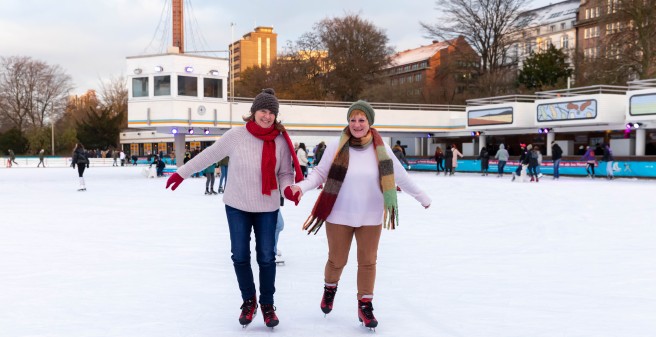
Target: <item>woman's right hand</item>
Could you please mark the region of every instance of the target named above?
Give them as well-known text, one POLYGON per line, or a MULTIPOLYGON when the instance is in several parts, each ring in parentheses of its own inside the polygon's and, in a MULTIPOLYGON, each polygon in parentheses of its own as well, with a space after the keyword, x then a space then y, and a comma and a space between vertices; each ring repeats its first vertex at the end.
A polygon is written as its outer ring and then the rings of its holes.
POLYGON ((296 185, 292 185, 287 187, 286 187, 283 193, 285 198, 289 200, 294 202, 297 207, 298 204, 303 194, 300 188, 296 185))

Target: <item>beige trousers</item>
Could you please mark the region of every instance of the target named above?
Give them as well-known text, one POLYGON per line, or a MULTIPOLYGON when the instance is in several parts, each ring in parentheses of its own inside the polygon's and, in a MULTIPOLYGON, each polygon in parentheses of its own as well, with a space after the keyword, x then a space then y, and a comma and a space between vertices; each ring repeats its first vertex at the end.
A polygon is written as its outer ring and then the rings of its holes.
POLYGON ((332 284, 336 284, 340 279, 343 269, 347 262, 351 244, 354 236, 357 244, 357 257, 358 261, 357 284, 358 290, 357 297, 361 300, 363 296, 372 297, 373 295, 376 273, 376 268, 377 252, 382 229, 382 225, 373 226, 353 227, 326 222, 326 231, 329 249, 328 260, 325 267, 325 283, 332 284))

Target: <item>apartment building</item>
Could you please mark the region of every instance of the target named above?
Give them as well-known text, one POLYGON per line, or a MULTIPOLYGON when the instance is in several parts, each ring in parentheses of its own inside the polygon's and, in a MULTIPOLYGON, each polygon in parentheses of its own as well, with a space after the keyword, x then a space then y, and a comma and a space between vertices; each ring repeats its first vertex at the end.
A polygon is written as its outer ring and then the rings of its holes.
POLYGON ((260 67, 268 67, 276 60, 277 54, 277 34, 273 32, 273 27, 257 26, 254 31, 246 34, 239 40, 232 43, 229 47, 231 58, 231 70, 235 81, 239 81, 241 72, 249 68, 257 66, 260 67))

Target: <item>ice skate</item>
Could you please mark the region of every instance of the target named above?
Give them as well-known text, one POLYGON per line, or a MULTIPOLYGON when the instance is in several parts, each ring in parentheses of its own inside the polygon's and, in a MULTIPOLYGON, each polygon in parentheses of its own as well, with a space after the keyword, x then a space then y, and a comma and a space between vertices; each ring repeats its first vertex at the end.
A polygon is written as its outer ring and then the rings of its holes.
POLYGON ((206 187, 206 190, 204 194, 206 195, 210 195, 211 193, 206 187))
POLYGON ((358 316, 359 320, 364 326, 369 328, 375 331, 376 326, 377 328, 378 322, 373 314, 373 306, 370 298, 363 298, 358 301, 358 316))
POLYGON ((255 295, 251 299, 245 300, 240 308, 242 310, 239 319, 239 321, 243 328, 252 322, 254 316, 256 316, 258 306, 255 295))
POLYGON ((276 265, 280 266, 284 266, 285 262, 283 258, 282 259, 282 254, 280 250, 277 250, 276 253, 276 262, 275 260, 276 265))
POLYGON ((337 289, 337 285, 332 286, 326 285, 324 287, 324 292, 321 303, 321 310, 326 314, 330 313, 332 311, 334 299, 337 289))
POLYGON ((262 312, 264 321, 266 326, 272 328, 278 325, 279 324, 279 320, 275 312, 276 310, 275 306, 272 304, 262 304, 261 307, 262 312))

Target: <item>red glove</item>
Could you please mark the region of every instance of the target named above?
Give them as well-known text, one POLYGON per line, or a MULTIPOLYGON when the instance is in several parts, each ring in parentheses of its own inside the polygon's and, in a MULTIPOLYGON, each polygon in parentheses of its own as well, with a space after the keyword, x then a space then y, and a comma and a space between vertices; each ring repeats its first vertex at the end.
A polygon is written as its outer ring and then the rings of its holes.
POLYGON ((184 179, 178 173, 174 173, 169 177, 167 181, 166 188, 168 189, 170 185, 172 191, 176 190, 179 185, 181 184, 184 179))
POLYGON ((289 200, 294 202, 296 206, 297 206, 300 200, 299 201, 300 192, 297 192, 294 194, 290 186, 289 188, 289 186, 285 188, 283 193, 285 198, 289 200))

